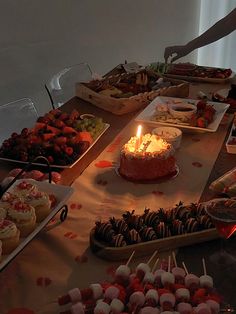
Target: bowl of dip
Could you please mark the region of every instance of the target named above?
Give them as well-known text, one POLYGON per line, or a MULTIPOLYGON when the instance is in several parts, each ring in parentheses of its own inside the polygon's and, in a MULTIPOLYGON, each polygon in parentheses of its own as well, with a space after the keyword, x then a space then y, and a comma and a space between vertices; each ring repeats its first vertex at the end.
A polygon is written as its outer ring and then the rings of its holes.
POLYGON ((152 130, 152 134, 154 134, 161 137, 163 139, 172 145, 175 150, 179 148, 181 143, 182 137, 182 132, 180 129, 173 127, 167 127, 163 126, 162 128, 161 126, 152 130))
POLYGON ((196 105, 189 103, 178 103, 174 104, 170 104, 168 105, 169 113, 175 118, 186 120, 190 119, 193 114, 196 113, 197 109, 196 105))

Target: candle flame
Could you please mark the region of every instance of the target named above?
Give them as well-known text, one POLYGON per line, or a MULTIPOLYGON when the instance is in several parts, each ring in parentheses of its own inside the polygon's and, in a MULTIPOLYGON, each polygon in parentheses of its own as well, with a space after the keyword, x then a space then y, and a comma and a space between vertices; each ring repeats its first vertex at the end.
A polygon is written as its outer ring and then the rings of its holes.
POLYGON ((140 124, 137 129, 136 137, 137 136, 139 139, 141 136, 142 131, 142 127, 140 124))

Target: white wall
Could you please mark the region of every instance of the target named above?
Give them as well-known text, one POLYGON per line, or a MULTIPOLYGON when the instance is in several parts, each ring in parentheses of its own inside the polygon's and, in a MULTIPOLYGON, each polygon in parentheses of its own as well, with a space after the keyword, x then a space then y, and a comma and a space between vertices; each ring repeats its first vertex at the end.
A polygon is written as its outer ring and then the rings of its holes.
MULTIPOLYGON (((76 0, 0 0, 0 104, 5 103, 26 96, 33 98, 41 112, 49 109, 49 101, 43 87, 44 82, 55 72, 66 66, 84 61, 88 62, 95 71, 103 74, 119 63, 124 62, 124 60, 135 61, 145 64, 152 61, 163 60, 164 47, 168 45, 185 43, 197 35, 199 16, 199 0, 76 0)), ((196 61, 194 52, 188 56, 187 61, 196 61)))

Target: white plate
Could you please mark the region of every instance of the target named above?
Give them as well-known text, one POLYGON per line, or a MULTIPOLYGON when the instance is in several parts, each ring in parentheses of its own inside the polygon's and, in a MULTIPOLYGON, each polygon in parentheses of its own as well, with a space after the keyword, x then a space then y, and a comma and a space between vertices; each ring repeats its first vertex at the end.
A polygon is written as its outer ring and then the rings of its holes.
POLYGON ((213 93, 216 98, 218 97, 216 96, 220 96, 220 98, 225 99, 229 96, 228 95, 230 89, 226 89, 228 88, 224 89, 221 89, 213 93))
MULTIPOLYGON (((73 164, 65 165, 59 165, 53 164, 49 166, 52 168, 62 168, 60 169, 72 168, 78 161, 82 159, 87 152, 93 147, 100 138, 106 131, 110 126, 110 124, 104 123, 104 128, 97 138, 94 141, 83 154, 79 156, 79 157, 73 164)), ((0 160, 6 161, 23 164, 27 164, 30 162, 25 162, 17 160, 6 158, 4 158, 0 157, 0 160)), ((47 164, 39 163, 32 163, 32 165, 43 166, 47 166, 47 164)))
POLYGON ((208 101, 208 104, 213 105, 214 109, 216 110, 215 117, 213 122, 209 124, 207 128, 203 128, 182 124, 173 123, 165 122, 158 122, 151 119, 154 115, 156 111, 156 107, 160 104, 167 104, 170 102, 190 102, 196 104, 200 100, 187 99, 171 97, 158 96, 158 97, 153 100, 135 119, 135 121, 148 124, 152 126, 163 125, 168 126, 172 126, 180 128, 184 130, 189 130, 205 132, 216 132, 221 121, 225 113, 230 106, 229 104, 224 103, 220 103, 208 101))
POLYGON ((18 246, 13 252, 8 255, 4 255, 2 256, 2 260, 0 264, 0 270, 4 268, 12 259, 14 259, 17 254, 22 251, 23 248, 40 232, 42 228, 46 226, 48 223, 57 213, 66 202, 73 192, 73 188, 69 186, 65 186, 56 184, 52 184, 44 182, 41 182, 30 179, 24 179, 22 180, 17 180, 9 190, 10 192, 12 188, 13 188, 15 184, 17 184, 21 181, 27 181, 31 182, 39 187, 40 190, 49 194, 54 194, 56 198, 57 201, 55 206, 52 210, 50 214, 40 223, 39 223, 34 231, 25 238, 20 239, 20 243, 18 246))

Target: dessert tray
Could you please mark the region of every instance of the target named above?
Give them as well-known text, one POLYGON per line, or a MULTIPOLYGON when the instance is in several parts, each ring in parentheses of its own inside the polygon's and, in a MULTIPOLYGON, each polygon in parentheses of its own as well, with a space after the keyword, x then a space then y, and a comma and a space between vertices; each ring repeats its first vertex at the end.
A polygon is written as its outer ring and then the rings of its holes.
POLYGON ((55 184, 51 184, 46 182, 41 182, 30 179, 20 179, 15 182, 8 190, 9 192, 13 189, 15 185, 20 183, 22 181, 26 181, 31 183, 37 186, 41 192, 45 192, 50 195, 51 194, 55 196, 56 202, 52 209, 50 213, 42 222, 38 223, 36 227, 28 236, 24 238, 20 238, 20 242, 18 246, 8 255, 3 255, 0 264, 0 271, 7 266, 7 264, 13 260, 24 248, 50 221, 60 210, 62 215, 60 217, 61 221, 66 219, 68 208, 67 210, 66 202, 73 192, 72 187, 55 184))
MULTIPOLYGON (((21 130, 12 129, 10 133, 8 134, 9 138, 2 141, 0 148, 0 160, 17 163, 25 164, 31 161, 37 156, 43 156, 47 158, 51 167, 58 168, 72 168, 96 143, 105 132, 106 132, 110 125, 103 122, 102 118, 96 117, 89 114, 80 115, 76 109, 69 113, 64 112, 58 109, 50 111, 43 116, 39 117, 35 123, 29 128, 26 127, 21 130)), ((34 165, 45 166, 46 163, 34 162, 34 165)), ((15 128, 14 124, 11 128, 15 128)))
POLYGON ((121 115, 139 110, 149 104, 155 97, 159 95, 179 97, 187 97, 189 93, 189 83, 185 81, 181 80, 163 77, 151 70, 145 69, 138 66, 139 70, 137 72, 127 73, 124 66, 115 69, 117 71, 111 71, 111 73, 98 80, 93 80, 87 83, 76 83, 76 96, 102 109, 117 115, 121 115))
POLYGON ((161 111, 163 107, 168 108, 172 104, 176 104, 174 105, 180 104, 184 105, 189 103, 197 106, 199 100, 187 99, 160 96, 154 99, 135 119, 135 120, 139 122, 148 124, 154 127, 160 125, 170 126, 174 126, 182 129, 187 131, 188 130, 196 132, 216 132, 218 128, 223 117, 230 105, 225 103, 207 102, 208 105, 214 108, 215 112, 214 114, 213 121, 206 126, 208 127, 193 126, 188 123, 182 121, 178 119, 169 118, 164 120, 157 118, 157 112, 161 111))
POLYGON ((204 66, 199 66, 195 64, 187 63, 176 63, 170 64, 164 65, 166 64, 159 62, 153 63, 148 67, 158 72, 161 71, 166 77, 180 79, 187 81, 194 81, 199 82, 214 83, 223 84, 229 82, 236 74, 230 69, 221 68, 204 66))
POLYGON ((119 260, 128 258, 134 250, 137 256, 144 256, 151 253, 156 250, 160 251, 173 250, 178 248, 216 239, 219 237, 211 219, 206 213, 204 208, 204 204, 192 204, 185 206, 181 202, 174 208, 169 210, 165 210, 161 208, 156 212, 145 209, 143 215, 135 215, 134 211, 124 213, 122 218, 112 218, 108 221, 103 222, 99 221, 95 223, 95 227, 90 231, 90 247, 94 254, 106 260, 119 260))

